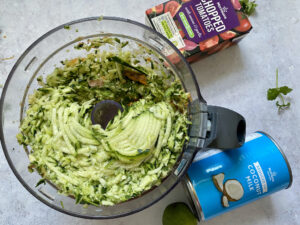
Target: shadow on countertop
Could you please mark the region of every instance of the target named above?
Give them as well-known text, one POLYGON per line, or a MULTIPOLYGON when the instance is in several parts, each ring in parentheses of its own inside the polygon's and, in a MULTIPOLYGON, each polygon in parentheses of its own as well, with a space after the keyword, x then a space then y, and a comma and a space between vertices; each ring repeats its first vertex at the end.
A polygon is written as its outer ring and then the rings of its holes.
POLYGON ((245 224, 245 221, 249 221, 249 224, 268 224, 268 221, 275 213, 273 206, 274 202, 272 202, 272 200, 270 196, 264 198, 254 202, 250 204, 234 210, 212 219, 204 222, 207 225, 232 225, 245 224))
POLYGON ((220 78, 226 79, 234 73, 239 73, 241 74, 244 69, 244 65, 241 52, 239 45, 236 45, 231 47, 201 60, 192 64, 192 68, 195 74, 200 87, 212 83, 220 82, 220 78))

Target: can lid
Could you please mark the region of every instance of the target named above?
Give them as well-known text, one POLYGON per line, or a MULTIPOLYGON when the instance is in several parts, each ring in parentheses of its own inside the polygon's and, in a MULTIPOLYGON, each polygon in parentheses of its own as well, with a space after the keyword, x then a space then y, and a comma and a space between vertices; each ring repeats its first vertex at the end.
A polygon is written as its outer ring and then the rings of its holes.
POLYGON ((184 189, 185 189, 187 193, 192 206, 192 209, 194 213, 199 221, 201 220, 205 220, 205 219, 202 208, 199 201, 195 190, 194 187, 191 182, 187 174, 183 179, 183 183, 184 189))
POLYGON ((265 132, 261 131, 256 131, 259 133, 261 133, 267 136, 276 146, 279 150, 283 157, 287 165, 290 177, 290 181, 289 184, 286 189, 290 188, 293 182, 293 176, 291 167, 289 162, 281 147, 279 145, 270 135, 265 132))

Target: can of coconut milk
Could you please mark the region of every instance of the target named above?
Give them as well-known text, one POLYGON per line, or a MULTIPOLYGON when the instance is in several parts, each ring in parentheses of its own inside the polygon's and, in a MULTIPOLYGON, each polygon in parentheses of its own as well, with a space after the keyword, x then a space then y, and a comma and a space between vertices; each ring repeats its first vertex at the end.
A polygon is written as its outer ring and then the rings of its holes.
POLYGON ((247 136, 245 144, 240 148, 224 151, 213 149, 203 152, 199 152, 196 156, 183 183, 189 194, 193 209, 195 214, 199 220, 207 220, 219 215, 283 189, 289 188, 292 183, 292 172, 286 157, 279 146, 268 134, 260 131, 247 136))

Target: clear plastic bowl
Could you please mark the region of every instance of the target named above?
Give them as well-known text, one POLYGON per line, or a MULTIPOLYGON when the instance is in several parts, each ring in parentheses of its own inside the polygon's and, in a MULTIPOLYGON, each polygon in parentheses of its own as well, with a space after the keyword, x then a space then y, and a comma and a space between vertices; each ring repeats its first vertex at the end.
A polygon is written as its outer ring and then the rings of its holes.
POLYGON ((1 101, 1 109, 0 114, 1 118, 0 129, 1 142, 5 155, 10 166, 16 176, 25 188, 35 197, 47 205, 61 212, 74 216, 92 219, 99 219, 114 218, 131 214, 139 211, 153 204, 165 196, 178 183, 185 172, 199 146, 203 146, 203 140, 197 137, 198 134, 204 133, 203 127, 207 126, 207 122, 201 113, 202 108, 206 108, 206 104, 201 95, 194 75, 190 67, 178 50, 173 44, 160 34, 142 24, 129 20, 112 17, 104 17, 100 22, 97 17, 92 17, 71 22, 60 26, 48 32, 33 43, 22 55, 17 61, 9 75, 3 90, 1 101), (152 49, 165 59, 165 63, 169 64, 175 73, 181 80, 187 91, 190 92, 193 102, 190 106, 191 118, 193 124, 190 130, 190 141, 183 150, 183 154, 168 177, 157 187, 145 193, 140 197, 112 206, 102 206, 98 207, 92 206, 85 208, 80 204, 76 204, 73 198, 59 194, 56 188, 49 183, 35 187, 37 183, 41 178, 37 172, 30 173, 27 168, 29 161, 28 156, 23 147, 18 144, 16 136, 19 131, 20 120, 25 114, 28 104, 28 95, 32 94, 34 89, 38 87, 36 77, 41 75, 45 76, 53 71, 55 65, 59 65, 61 60, 77 57, 85 53, 82 51, 74 50, 73 46, 77 43, 91 38, 100 36, 110 36, 124 38, 133 43, 138 43, 146 46, 152 49), (176 64, 173 64, 167 57, 168 55, 172 55, 172 59, 176 59, 176 64), (66 25, 70 26, 70 29, 63 29, 66 25))

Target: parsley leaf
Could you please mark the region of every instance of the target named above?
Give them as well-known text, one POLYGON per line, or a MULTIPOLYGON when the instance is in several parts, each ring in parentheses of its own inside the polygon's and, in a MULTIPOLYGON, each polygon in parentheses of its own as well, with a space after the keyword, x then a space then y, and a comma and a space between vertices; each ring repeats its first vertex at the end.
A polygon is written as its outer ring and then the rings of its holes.
POLYGON ((277 106, 279 111, 283 109, 286 109, 290 107, 291 103, 289 102, 285 103, 285 100, 283 95, 286 95, 292 91, 294 89, 292 89, 287 86, 278 87, 278 68, 276 71, 276 88, 272 88, 268 89, 267 94, 267 99, 270 101, 272 101, 278 98, 279 98, 280 101, 276 101, 276 106, 277 106))
POLYGON ((247 15, 249 16, 253 14, 255 11, 255 9, 257 6, 256 2, 251 0, 239 0, 242 7, 242 11, 247 15))

